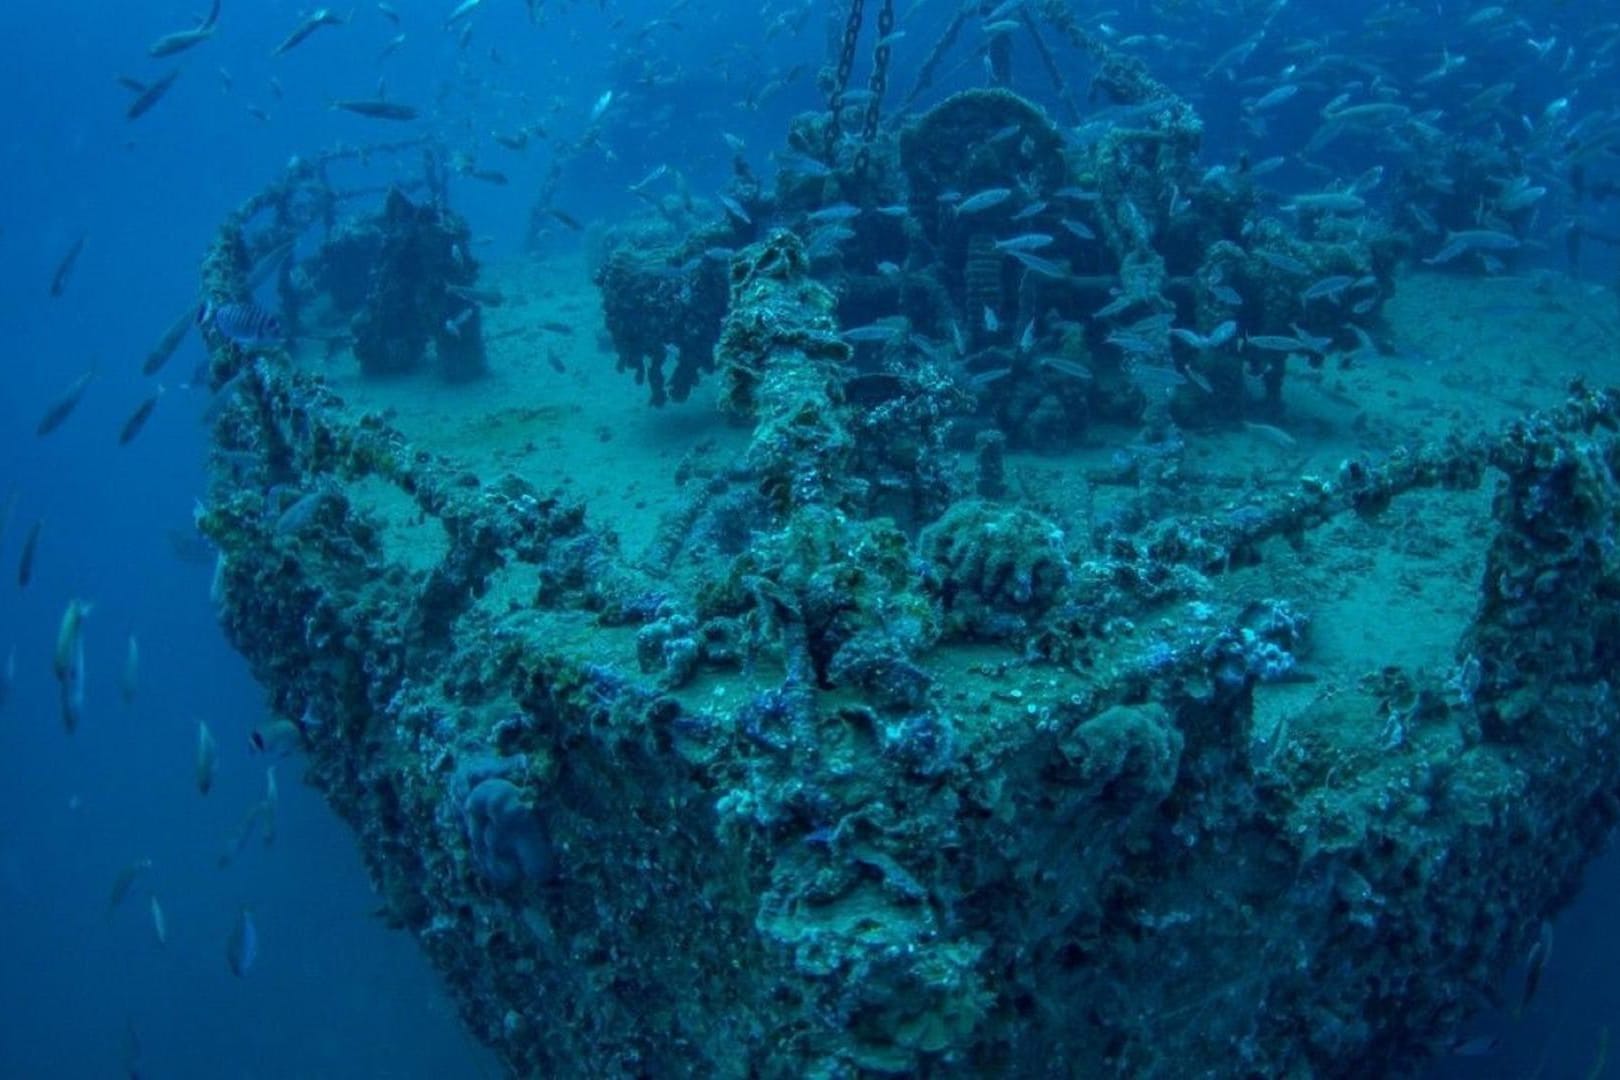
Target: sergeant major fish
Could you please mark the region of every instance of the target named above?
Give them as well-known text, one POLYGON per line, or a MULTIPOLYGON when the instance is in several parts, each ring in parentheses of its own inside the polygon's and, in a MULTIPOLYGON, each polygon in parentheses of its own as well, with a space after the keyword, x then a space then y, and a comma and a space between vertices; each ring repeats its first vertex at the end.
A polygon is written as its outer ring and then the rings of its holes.
POLYGON ((284 339, 284 333, 278 319, 274 315, 251 303, 228 303, 216 305, 210 301, 199 307, 196 317, 197 325, 204 330, 211 328, 236 345, 249 348, 261 345, 280 344, 284 339))

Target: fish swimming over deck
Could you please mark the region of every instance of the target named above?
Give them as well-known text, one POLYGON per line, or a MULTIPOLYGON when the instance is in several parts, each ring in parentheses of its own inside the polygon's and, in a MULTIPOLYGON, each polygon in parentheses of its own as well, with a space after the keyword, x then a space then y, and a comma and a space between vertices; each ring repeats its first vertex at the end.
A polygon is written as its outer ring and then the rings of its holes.
POLYGON ((228 303, 217 305, 207 302, 198 309, 195 320, 199 328, 206 330, 211 328, 233 343, 246 348, 281 343, 286 336, 277 317, 252 303, 228 303))

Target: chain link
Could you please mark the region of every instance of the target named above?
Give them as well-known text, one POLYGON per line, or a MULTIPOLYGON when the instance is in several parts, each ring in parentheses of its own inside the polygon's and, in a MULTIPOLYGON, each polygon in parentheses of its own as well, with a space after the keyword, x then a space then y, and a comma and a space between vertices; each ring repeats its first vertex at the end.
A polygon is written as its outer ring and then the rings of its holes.
POLYGON ((840 135, 843 100, 854 65, 859 34, 864 16, 864 0, 852 0, 846 21, 836 75, 836 81, 829 102, 831 114, 831 129, 828 140, 835 142, 840 135))
POLYGON ((891 51, 888 40, 892 33, 895 19, 892 0, 882 0, 878 21, 878 38, 874 53, 874 64, 869 83, 871 94, 867 107, 863 128, 863 142, 871 143, 877 135, 881 100, 886 90, 891 51))

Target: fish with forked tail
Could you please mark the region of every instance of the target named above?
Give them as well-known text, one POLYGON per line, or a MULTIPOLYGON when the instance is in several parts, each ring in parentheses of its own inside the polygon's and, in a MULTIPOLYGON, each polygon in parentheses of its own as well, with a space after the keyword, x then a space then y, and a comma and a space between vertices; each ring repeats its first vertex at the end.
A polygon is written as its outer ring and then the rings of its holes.
POLYGON ((323 7, 316 10, 302 22, 272 50, 271 56, 281 56, 304 41, 322 26, 342 25, 344 21, 342 17, 335 14, 329 9, 323 7))
POLYGON ((177 67, 161 77, 155 82, 147 84, 128 78, 120 79, 120 83, 137 95, 126 111, 126 120, 134 121, 152 109, 168 92, 179 75, 182 68, 177 67))
POLYGON ((148 48, 149 55, 155 58, 167 57, 189 49, 211 38, 214 34, 221 7, 221 0, 214 0, 210 12, 199 25, 193 28, 166 34, 154 41, 148 48))

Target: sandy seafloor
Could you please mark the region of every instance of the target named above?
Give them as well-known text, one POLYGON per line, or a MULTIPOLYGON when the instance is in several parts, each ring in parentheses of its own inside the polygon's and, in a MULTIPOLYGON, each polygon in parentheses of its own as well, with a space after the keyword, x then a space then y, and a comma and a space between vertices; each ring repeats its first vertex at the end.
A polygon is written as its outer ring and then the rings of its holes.
MULTIPOLYGON (((490 267, 481 282, 502 292, 505 303, 485 310, 490 376, 469 384, 446 385, 431 370, 390 380, 364 380, 347 353, 302 361, 324 372, 336 392, 356 408, 381 412, 420 448, 446 454, 488 482, 512 471, 543 492, 556 490, 587 500, 592 522, 612 528, 631 558, 642 552, 680 493, 675 473, 688 454, 720 467, 746 446, 749 433, 716 410, 714 376, 707 376, 687 402, 653 409, 629 372, 619 372, 602 324, 599 301, 583 261, 557 260, 490 267), (540 327, 545 322, 565 324, 571 334, 540 327)), ((1600 383, 1620 372, 1620 296, 1612 289, 1549 273, 1490 278, 1420 273, 1402 277, 1376 340, 1387 352, 1332 357, 1319 369, 1296 365, 1284 384, 1285 415, 1276 422, 1295 444, 1243 427, 1189 431, 1183 468, 1210 483, 1204 510, 1240 505, 1244 493, 1286 490, 1305 475, 1332 479, 1347 457, 1376 461, 1394 449, 1488 428, 1559 401, 1574 376, 1600 383)), ((1242 596, 1299 599, 1313 616, 1313 669, 1354 674, 1369 666, 1450 664, 1457 633, 1472 611, 1489 528, 1492 476, 1477 492, 1415 492, 1370 522, 1347 516, 1315 531, 1300 552, 1277 540, 1266 547, 1263 564, 1220 584, 1242 596)), ((1079 539, 1088 520, 1132 492, 1088 483, 1082 478, 1135 439, 1132 429, 1100 426, 1073 453, 1009 455, 1009 486, 1079 539)), ((415 510, 401 498, 390 502, 401 527, 415 510)), ((1266 694, 1297 694, 1300 684, 1287 684, 1266 694)))
MULTIPOLYGON (((717 411, 715 378, 707 376, 687 402, 654 409, 629 373, 617 371, 595 289, 582 259, 489 266, 479 284, 499 289, 506 302, 484 311, 490 375, 471 384, 446 385, 427 366, 422 373, 388 380, 362 380, 351 356, 308 349, 299 362, 321 371, 350 406, 383 414, 419 448, 445 454, 488 482, 514 472, 543 493, 556 490, 587 500, 589 520, 612 528, 629 556, 640 555, 681 493, 675 477, 684 459, 721 468, 746 446, 750 433, 717 411), (544 322, 567 324, 571 332, 542 328, 544 322)), ((1347 457, 1375 461, 1399 447, 1441 440, 1451 433, 1494 429, 1530 410, 1556 404, 1576 376, 1602 385, 1620 375, 1620 297, 1614 289, 1551 273, 1492 278, 1414 272, 1402 278, 1375 337, 1381 351, 1290 369, 1277 424, 1293 441, 1244 427, 1188 431, 1183 469, 1196 478, 1175 498, 1209 513, 1239 507, 1247 494, 1288 490, 1305 475, 1331 479, 1347 457)), ((1295 678, 1257 689, 1255 738, 1285 734, 1319 786, 1398 782, 1377 751, 1376 678, 1384 668, 1454 671, 1458 637, 1473 612, 1491 530, 1490 505, 1498 477, 1490 473, 1477 491, 1416 491, 1369 520, 1347 514, 1312 532, 1298 550, 1279 538, 1263 547, 1261 565, 1212 579, 1212 602, 1288 599, 1312 619, 1311 644, 1295 678)), ((1134 429, 1097 427, 1079 450, 1061 454, 1009 453, 1012 495, 1058 522, 1083 557, 1087 523, 1135 491, 1088 484, 1083 477, 1137 438, 1134 429)), ((1044 667, 1022 668, 1004 646, 956 647, 930 656, 936 687, 965 723, 999 727, 1020 723, 1022 686, 1058 694, 1096 675, 1044 667)), ((443 530, 423 526, 412 502, 375 480, 350 494, 389 522, 388 555, 424 569, 443 551, 443 530)), ((585 639, 602 658, 635 670, 634 632, 571 620, 555 630, 585 639)), ((522 619, 533 572, 507 571, 494 582, 485 609, 522 619)), ((1569 1038, 1574 1021, 1545 1017, 1545 1031, 1515 1020, 1523 1045, 1495 1067, 1545 1054, 1549 1039, 1569 1038)), ((690 705, 745 690, 736 674, 703 675, 678 694, 690 705)), ((1184 610, 1172 607, 1113 651, 1121 658, 1168 631, 1184 610)), ((1589 1047, 1602 1038, 1593 1026, 1573 1036, 1589 1047)))

